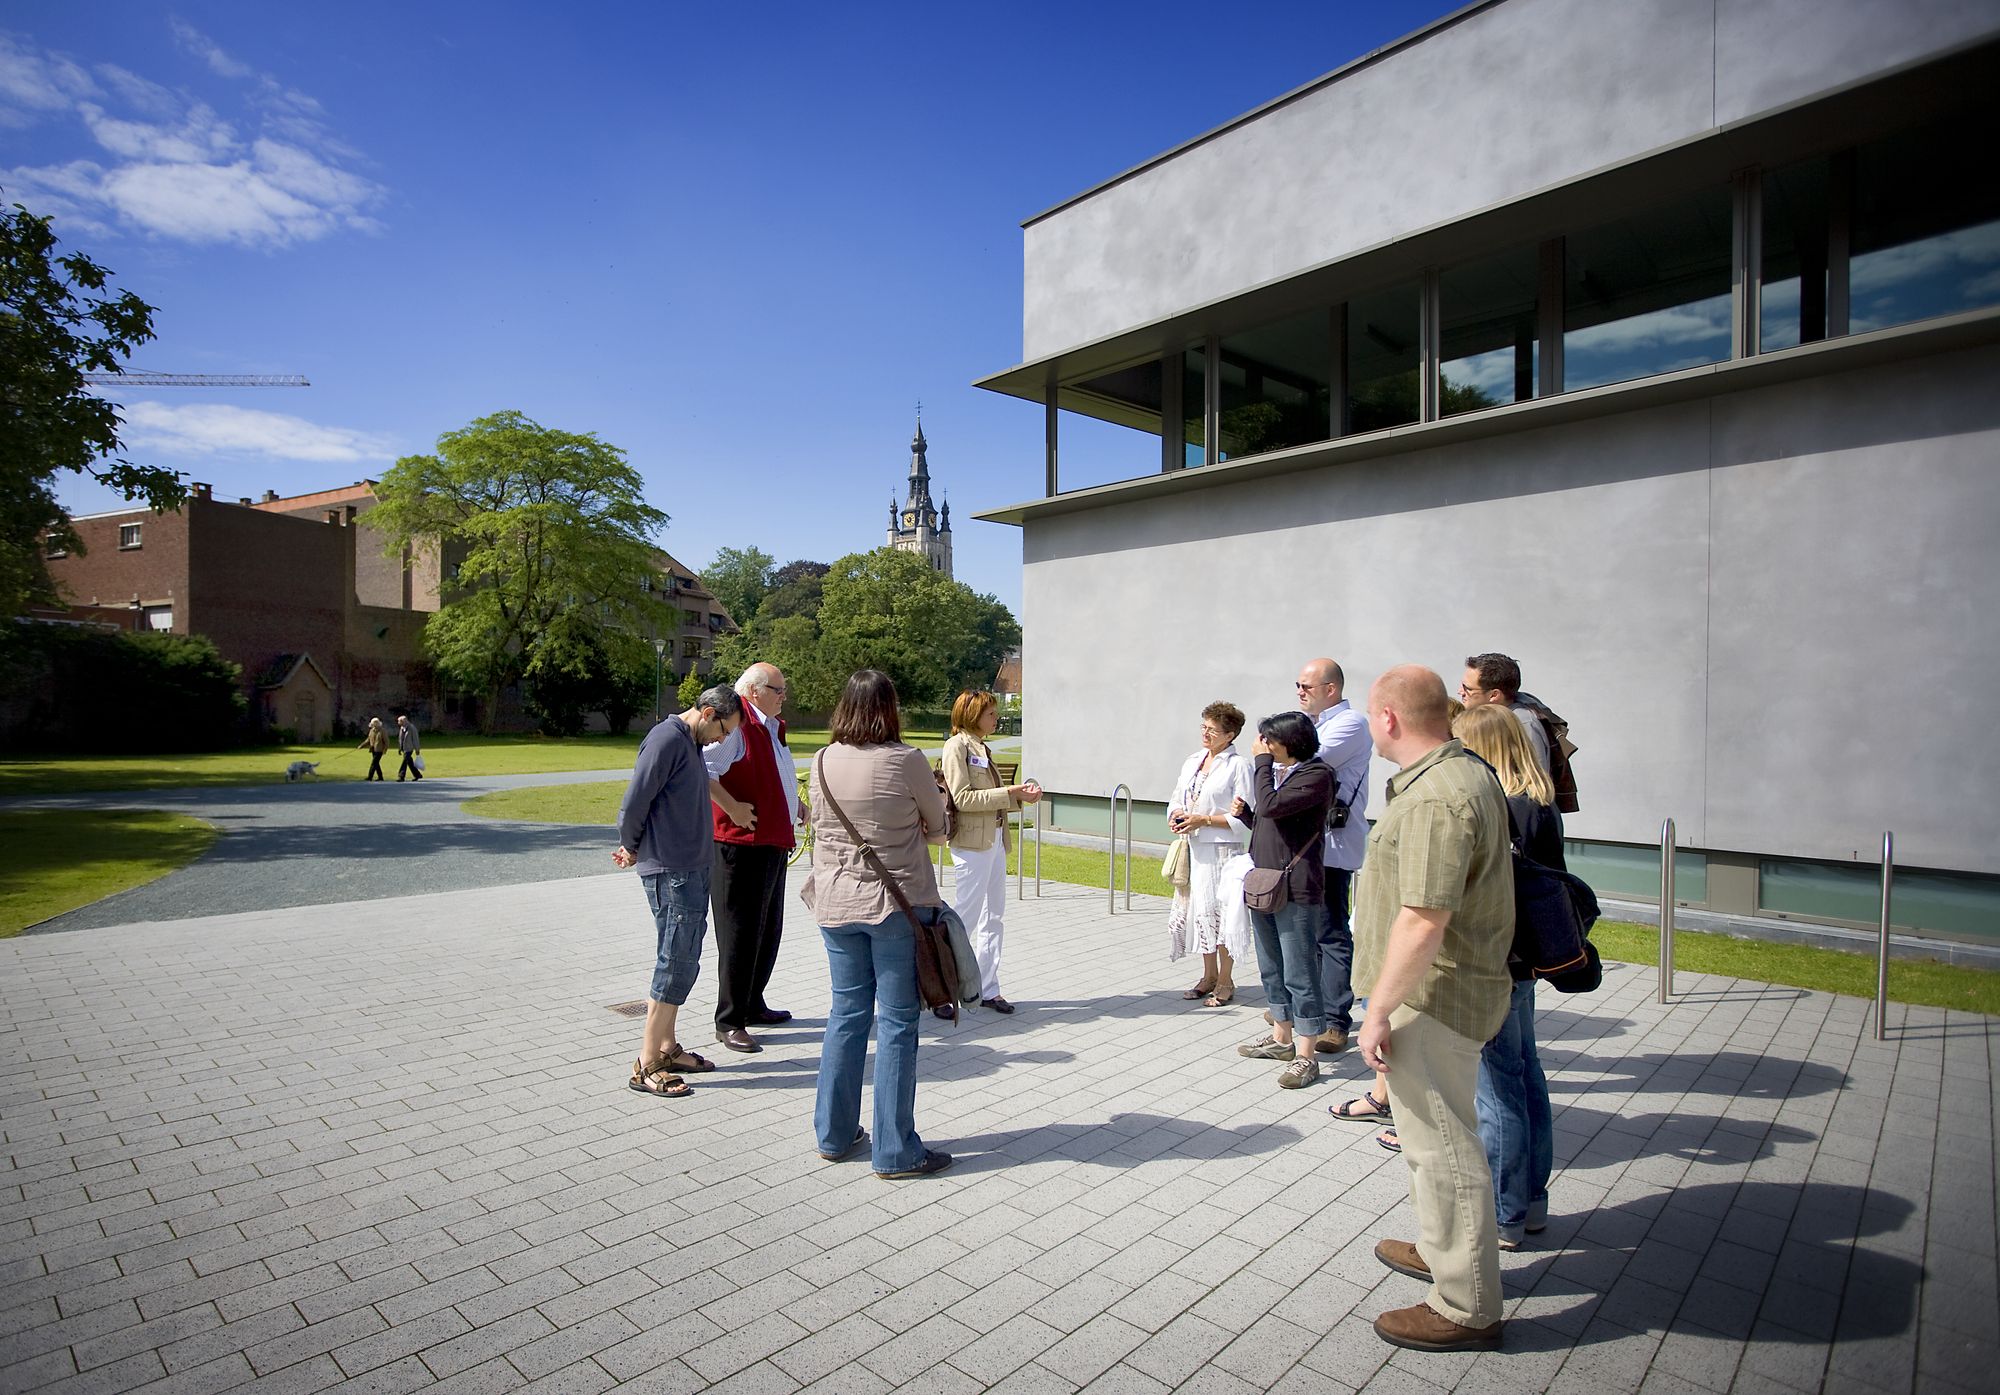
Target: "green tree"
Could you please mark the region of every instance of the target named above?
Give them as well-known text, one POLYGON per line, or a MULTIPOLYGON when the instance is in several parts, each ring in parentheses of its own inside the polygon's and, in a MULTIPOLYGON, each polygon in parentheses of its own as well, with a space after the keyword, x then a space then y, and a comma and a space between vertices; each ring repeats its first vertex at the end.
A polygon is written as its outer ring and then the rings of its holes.
POLYGON ((677 691, 678 707, 674 709, 675 713, 687 710, 695 705, 701 695, 711 684, 709 679, 698 672, 691 670, 681 682, 677 691))
POLYGON ((823 597, 824 579, 831 568, 827 564, 809 561, 794 561, 777 570, 773 575, 771 587, 762 600, 758 612, 759 618, 768 620, 791 616, 816 617, 823 597))
POLYGON ((891 675, 906 706, 929 706, 948 700, 981 642, 979 630, 982 613, 980 599, 967 585, 948 579, 915 554, 885 547, 837 559, 826 576, 819 620, 822 662, 839 671, 871 666, 891 675))
POLYGON ((58 254, 49 222, 17 204, 0 211, 0 616, 14 617, 35 602, 57 599, 45 566, 45 532, 66 551, 83 549, 56 497, 55 480, 62 471, 86 474, 131 499, 143 498, 157 512, 179 507, 187 490, 176 473, 162 467, 136 466, 119 456, 121 419, 116 404, 88 390, 85 373, 119 373, 135 347, 153 338, 153 308, 129 291, 109 294, 110 272, 81 253, 58 254))
POLYGON ((525 679, 554 689, 612 667, 608 657, 643 634, 667 631, 676 615, 638 583, 651 567, 653 539, 668 517, 642 500, 642 481, 621 450, 594 436, 545 428, 515 410, 480 418, 439 438, 437 454, 405 457, 388 470, 375 490, 380 503, 363 518, 383 536, 385 553, 396 556, 405 547, 451 562, 443 606, 426 625, 425 642, 438 669, 456 683, 485 693, 488 722, 502 688, 525 679))
POLYGON ((722 604, 739 627, 747 630, 755 620, 762 600, 771 586, 776 563, 772 555, 753 546, 742 549, 719 547, 713 562, 700 573, 703 584, 722 604))

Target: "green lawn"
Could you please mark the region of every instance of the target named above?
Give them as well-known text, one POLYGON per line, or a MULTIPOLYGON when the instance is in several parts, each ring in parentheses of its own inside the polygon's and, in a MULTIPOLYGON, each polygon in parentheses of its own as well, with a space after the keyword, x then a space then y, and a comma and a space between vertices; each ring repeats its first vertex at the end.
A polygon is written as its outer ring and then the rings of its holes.
POLYGON ((25 809, 0 811, 0 936, 12 936, 33 924, 163 876, 199 858, 214 842, 218 830, 199 819, 158 811, 118 810, 25 809))
MULTIPOLYGON (((120 756, 56 756, 0 759, 0 797, 60 793, 228 786, 277 782, 292 760, 320 761, 320 779, 361 780, 368 770, 369 757, 352 742, 257 747, 215 753, 120 756)), ((442 777, 630 769, 644 731, 637 729, 625 737, 589 736, 556 739, 530 735, 482 736, 444 733, 425 735, 426 775, 442 777)), ((795 755, 808 755, 826 745, 826 731, 802 729, 787 734, 795 755)), ((941 745, 944 732, 912 730, 907 736, 915 745, 941 745)), ((400 757, 394 749, 384 756, 384 773, 393 779, 400 757)))

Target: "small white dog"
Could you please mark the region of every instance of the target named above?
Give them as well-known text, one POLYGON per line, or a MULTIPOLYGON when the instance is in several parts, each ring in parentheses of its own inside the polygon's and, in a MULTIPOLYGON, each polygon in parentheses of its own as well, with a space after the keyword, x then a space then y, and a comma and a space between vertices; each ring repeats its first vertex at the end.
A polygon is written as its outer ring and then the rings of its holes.
POLYGON ((285 776, 286 782, 294 782, 300 780, 309 775, 317 779, 317 762, 309 762, 302 760, 291 762, 286 768, 285 776))

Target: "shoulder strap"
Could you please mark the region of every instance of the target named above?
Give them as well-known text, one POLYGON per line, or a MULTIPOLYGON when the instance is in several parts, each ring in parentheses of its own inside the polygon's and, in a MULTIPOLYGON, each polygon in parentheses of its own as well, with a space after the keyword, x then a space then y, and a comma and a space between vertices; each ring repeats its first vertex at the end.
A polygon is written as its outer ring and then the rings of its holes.
POLYGON ((815 755, 814 772, 818 779, 820 797, 834 813, 871 868, 883 882, 899 907, 912 924, 913 929, 922 929, 917 916, 910 902, 898 883, 874 850, 860 835, 831 792, 825 780, 823 769, 824 748, 815 755))

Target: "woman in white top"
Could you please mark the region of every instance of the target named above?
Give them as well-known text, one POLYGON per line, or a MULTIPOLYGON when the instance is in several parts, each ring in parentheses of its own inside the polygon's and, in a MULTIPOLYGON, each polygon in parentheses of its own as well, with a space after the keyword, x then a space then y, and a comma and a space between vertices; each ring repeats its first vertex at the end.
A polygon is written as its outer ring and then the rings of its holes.
POLYGON ((1200 981, 1181 995, 1188 1001, 1204 1000, 1207 1006, 1225 1006, 1234 999, 1233 959, 1223 940, 1223 909, 1217 891, 1224 863, 1243 851, 1248 828, 1229 813, 1235 799, 1251 794, 1250 767, 1232 745, 1246 723, 1242 711, 1228 702, 1215 702, 1202 709, 1201 748, 1187 759, 1178 777, 1168 816, 1171 831, 1189 837, 1189 886, 1176 889, 1169 917, 1170 960, 1177 960, 1191 949, 1202 956, 1203 969, 1200 981))

